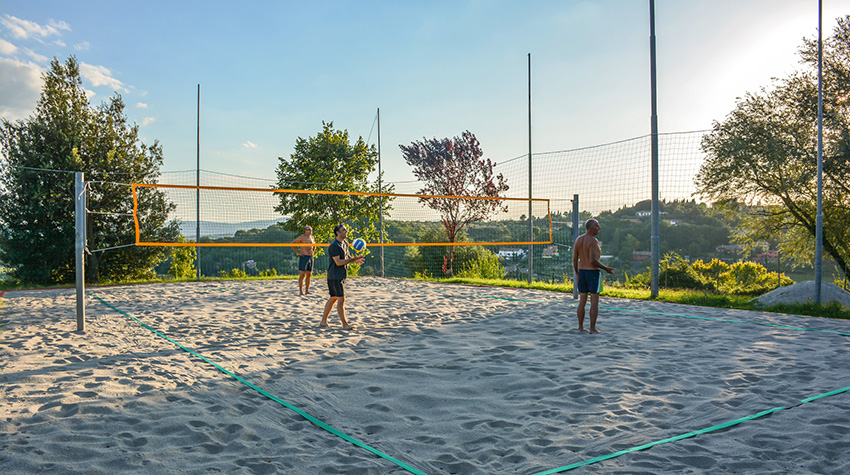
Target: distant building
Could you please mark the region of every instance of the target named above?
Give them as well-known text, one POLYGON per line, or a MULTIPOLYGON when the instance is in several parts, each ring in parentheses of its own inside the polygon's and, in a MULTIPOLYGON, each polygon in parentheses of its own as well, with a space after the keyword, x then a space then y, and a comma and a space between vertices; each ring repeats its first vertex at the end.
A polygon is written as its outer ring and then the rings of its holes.
POLYGON ((522 249, 516 248, 500 248, 498 252, 498 256, 503 259, 507 259, 522 258, 527 255, 527 251, 522 249))
POLYGON ((634 263, 638 263, 646 261, 651 259, 651 251, 633 251, 632 260, 634 263))
POLYGON ((770 251, 762 252, 754 256, 754 261, 763 263, 770 262, 774 262, 778 261, 779 257, 779 251, 775 250, 770 251))
POLYGON ((739 244, 728 244, 726 245, 720 245, 715 247, 715 252, 720 255, 738 255, 743 254, 744 246, 739 244))
POLYGON ((555 245, 552 245, 545 247, 542 252, 542 258, 546 259, 550 259, 554 257, 559 256, 558 247, 555 245))

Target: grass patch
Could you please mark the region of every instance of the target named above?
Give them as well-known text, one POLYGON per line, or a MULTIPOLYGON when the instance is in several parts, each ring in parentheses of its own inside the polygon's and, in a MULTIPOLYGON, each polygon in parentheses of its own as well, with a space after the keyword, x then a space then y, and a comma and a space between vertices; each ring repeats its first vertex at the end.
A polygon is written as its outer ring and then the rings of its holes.
MULTIPOLYGON (((835 302, 826 305, 813 303, 772 305, 766 307, 756 305, 753 301, 755 295, 736 295, 694 290, 660 289, 658 298, 650 299, 651 290, 637 289, 628 289, 620 287, 607 287, 602 291, 602 296, 639 300, 650 300, 706 307, 747 310, 754 310, 778 313, 850 320, 850 309, 842 306, 835 302)), ((523 288, 572 293, 573 287, 572 282, 556 283, 535 282, 530 284, 526 281, 468 278, 429 278, 420 276, 413 280, 420 280, 439 283, 456 283, 461 284, 494 286, 512 288, 523 288)))

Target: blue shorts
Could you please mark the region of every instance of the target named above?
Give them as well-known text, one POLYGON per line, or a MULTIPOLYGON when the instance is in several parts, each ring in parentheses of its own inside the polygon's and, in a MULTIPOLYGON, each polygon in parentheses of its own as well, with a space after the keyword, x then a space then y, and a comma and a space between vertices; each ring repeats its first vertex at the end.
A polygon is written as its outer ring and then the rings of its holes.
POLYGON ((579 293, 585 293, 598 294, 601 290, 601 285, 602 281, 601 274, 601 270, 580 269, 577 278, 577 286, 579 293))
POLYGON ((344 297, 344 279, 327 279, 329 291, 331 297, 344 297))
POLYGON ((302 272, 312 272, 314 260, 313 262, 313 256, 303 255, 299 257, 298 269, 302 272))

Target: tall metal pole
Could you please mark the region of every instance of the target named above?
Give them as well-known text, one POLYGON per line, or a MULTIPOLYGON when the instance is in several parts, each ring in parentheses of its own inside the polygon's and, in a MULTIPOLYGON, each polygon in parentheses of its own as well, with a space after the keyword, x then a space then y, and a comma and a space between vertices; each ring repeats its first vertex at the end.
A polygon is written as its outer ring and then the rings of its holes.
MULTIPOLYGON (((534 221, 531 216, 531 126, 531 53, 528 53, 528 242, 534 241, 534 221)), ((528 284, 534 282, 534 244, 528 244, 528 284)))
POLYGON ((80 172, 75 172, 75 253, 76 275, 76 305, 77 331, 81 332, 84 331, 85 321, 85 280, 84 282, 85 268, 86 230, 86 199, 84 173, 80 172))
MULTIPOLYGON (((197 161, 196 174, 196 201, 196 243, 200 243, 200 159, 200 84, 198 84, 197 93, 197 125, 196 148, 196 157, 197 161)), ((196 280, 201 280, 200 247, 196 246, 195 248, 196 254, 196 260, 195 264, 196 268, 196 280)))
MULTIPOLYGON (((381 143, 380 109, 379 107, 377 110, 377 126, 378 130, 377 134, 378 156, 378 193, 382 193, 381 143)), ((383 202, 383 197, 379 196, 379 214, 380 236, 380 243, 384 244, 383 202)), ((380 246, 380 276, 385 277, 384 256, 384 246, 380 246)))
MULTIPOLYGON (((579 195, 575 193, 572 202, 572 227, 573 231, 572 236, 572 242, 570 248, 575 252, 574 248, 576 240, 577 240, 580 234, 579 225, 579 195)), ((578 299, 579 295, 577 284, 577 276, 573 270, 573 288, 574 286, 573 295, 573 299, 578 299)), ((570 265, 572 268, 572 256, 570 256, 570 265)))
POLYGON ((651 71, 651 146, 652 192, 651 219, 652 223, 651 248, 652 259, 651 264, 651 297, 656 298, 659 293, 660 240, 659 231, 659 157, 656 84, 656 40, 655 33, 654 0, 650 0, 650 49, 651 71))
POLYGON ((818 115, 817 160, 817 206, 816 229, 815 272, 815 303, 821 304, 822 266, 823 240, 823 201, 822 197, 823 149, 823 80, 822 69, 823 65, 822 54, 822 0, 819 0, 818 31, 818 115))

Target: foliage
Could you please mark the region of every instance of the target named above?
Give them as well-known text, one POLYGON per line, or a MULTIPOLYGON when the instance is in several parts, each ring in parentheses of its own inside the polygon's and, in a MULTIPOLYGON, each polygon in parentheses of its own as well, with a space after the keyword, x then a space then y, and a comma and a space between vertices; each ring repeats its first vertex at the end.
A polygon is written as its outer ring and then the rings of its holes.
POLYGON ((458 277, 491 279, 500 279, 504 277, 506 273, 504 268, 500 263, 498 255, 489 251, 485 250, 475 258, 466 262, 458 274, 458 277))
MULTIPOLYGON (((340 131, 333 128, 333 122, 323 123, 323 128, 315 137, 297 138, 294 152, 288 160, 280 156, 277 172, 279 189, 316 190, 368 193, 378 193, 378 183, 369 183, 368 178, 378 165, 377 152, 374 146, 367 146, 360 136, 352 146, 347 130, 340 131)), ((284 224, 286 230, 300 233, 304 226, 311 225, 316 242, 329 242, 334 238, 333 229, 336 224, 345 223, 349 229, 349 234, 373 242, 379 239, 378 225, 381 209, 386 217, 392 206, 387 197, 364 196, 351 194, 310 194, 276 193, 281 203, 274 209, 290 219, 284 224)), ((381 192, 393 193, 394 186, 383 184, 381 192)))
MULTIPOLYGON (((659 282, 666 288, 677 289, 703 290, 735 295, 758 295, 780 287, 795 283, 783 274, 778 276, 776 272, 769 272, 762 264, 740 261, 730 265, 716 259, 706 263, 701 260, 689 262, 674 252, 664 256, 660 263, 659 282)), ((650 272, 645 272, 631 278, 627 277, 624 287, 632 289, 649 288, 650 272)))
MULTIPOLYGON (((412 275, 420 274, 425 276, 442 275, 449 275, 447 267, 452 255, 460 268, 464 268, 470 262, 494 254, 481 246, 463 245, 454 247, 446 245, 447 246, 413 246, 409 247, 404 257, 404 265, 412 275)), ((431 226, 425 230, 418 241, 424 243, 443 243, 443 230, 435 226, 431 226)), ((456 242, 461 243, 470 242, 465 233, 461 232, 456 237, 456 242)))
MULTIPOLYGON (((704 138, 702 148, 708 155, 697 177, 698 192, 742 217, 734 235, 735 241, 752 247, 761 241, 778 241, 780 252, 799 263, 812 262, 816 229, 818 84, 817 79, 817 41, 807 40, 801 50, 801 57, 807 69, 776 81, 773 88, 746 95, 724 121, 714 124, 712 132, 704 138)), ((845 274, 850 275, 850 98, 850 15, 839 19, 833 36, 824 40, 823 101, 823 248, 836 262, 845 274)))
MULTIPOLYGON (((197 249, 194 247, 177 247, 172 250, 171 259, 171 263, 168 273, 176 279, 189 278, 196 276, 196 270, 194 266, 197 256, 197 249)), ((180 236, 177 242, 186 242, 184 237, 180 236)))
POLYGON ((233 268, 229 272, 225 271, 221 271, 220 274, 221 277, 230 278, 245 278, 249 277, 245 270, 237 268, 233 268))
MULTIPOLYGON (((502 174, 493 176, 493 163, 488 159, 482 159, 483 153, 479 142, 471 132, 465 131, 461 137, 415 141, 409 146, 399 145, 407 165, 413 166, 413 173, 424 186, 417 194, 435 196, 428 198, 420 198, 420 202, 439 212, 449 242, 454 243, 465 226, 472 222, 481 221, 498 211, 507 209, 502 200, 484 199, 468 199, 446 198, 463 196, 496 198, 503 197, 508 188, 502 174)), ((451 277, 454 258, 454 246, 451 247, 445 273, 451 277)))
MULTIPOLYGON (((128 213, 133 211, 128 186, 111 183, 152 182, 158 177, 163 160, 161 146, 155 141, 151 146, 140 143, 137 125, 128 125, 121 96, 117 94, 98 107, 91 107, 82 83, 77 60, 72 56, 63 64, 54 58, 44 76, 44 86, 34 114, 27 119, 13 122, 3 119, 0 131, 0 147, 5 162, 0 175, 0 259, 12 268, 12 275, 23 282, 43 284, 71 282, 75 279, 74 243, 74 174, 56 171, 87 171, 86 179, 99 182, 88 184, 87 208, 102 213, 128 213)), ((155 247, 134 247, 86 254, 88 282, 121 281, 152 276, 154 266, 166 257, 167 249, 155 247)), ((133 243, 135 234, 132 219, 114 214, 89 214, 87 221, 87 245, 89 249, 100 249, 133 243)), ((149 193, 139 204, 140 225, 158 240, 173 240, 178 234, 177 223, 165 224, 170 206, 163 193, 149 193)))

